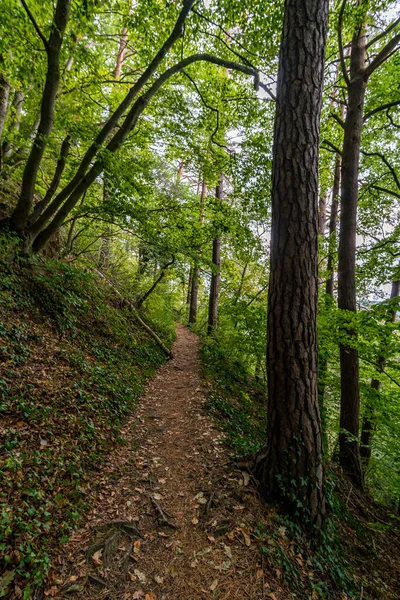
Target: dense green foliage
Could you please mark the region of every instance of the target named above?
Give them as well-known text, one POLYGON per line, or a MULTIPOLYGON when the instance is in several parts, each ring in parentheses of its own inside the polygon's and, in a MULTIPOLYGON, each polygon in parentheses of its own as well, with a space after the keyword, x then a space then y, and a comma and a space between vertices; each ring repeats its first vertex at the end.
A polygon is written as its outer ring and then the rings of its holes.
MULTIPOLYGON (((61 47, 53 120, 49 135, 37 135, 48 67, 47 45, 54 28, 55 2, 30 0, 29 8, 13 0, 0 0, 0 256, 2 261, 0 303, 0 411, 6 422, 0 461, 4 495, 0 550, 8 566, 39 581, 49 564, 46 550, 39 540, 42 531, 63 538, 84 512, 89 483, 87 474, 117 437, 121 421, 132 412, 143 383, 163 359, 157 347, 133 325, 132 305, 169 347, 174 337, 174 319, 187 324, 193 272, 198 269, 198 314, 192 329, 203 337, 202 357, 212 388, 206 407, 219 421, 238 459, 260 450, 265 433, 267 297, 271 214, 270 204, 274 106, 284 2, 216 0, 194 3, 170 48, 165 46, 187 2, 158 0, 73 2, 61 47), (19 232, 12 220, 21 192, 31 151, 44 144, 26 224, 19 232), (211 276, 218 270, 212 261, 212 242, 217 238, 221 244, 218 328, 206 336, 211 276), (52 191, 47 208, 55 208, 39 227, 41 235, 60 215, 54 234, 44 247, 36 248, 31 235, 37 212, 52 191), (164 46, 166 52, 99 143, 99 136, 164 46), (68 187, 83 165, 83 183, 97 166, 92 182, 61 215, 73 193, 68 187), (165 74, 184 58, 205 53, 214 59, 195 61, 166 78, 165 74), (52 188, 64 140, 71 144, 57 186, 52 188), (26 435, 40 423, 46 433, 43 446, 26 435), (16 555, 7 554, 11 536, 21 545, 16 555), (214 196, 222 173, 223 201, 214 196), (131 127, 127 126, 129 110, 139 110, 131 127), (60 492, 55 482, 59 478, 68 483, 60 492), (52 392, 52 372, 61 380, 52 392), (148 95, 164 76, 163 85, 152 95, 148 95), (10 497, 19 498, 13 509, 8 504, 10 497), (125 131, 123 144, 112 144, 125 131), (57 208, 52 204, 66 191, 57 208)), ((340 409, 340 344, 358 348, 360 360, 361 422, 372 414, 371 458, 363 463, 367 491, 394 514, 400 510, 400 373, 399 296, 390 300, 390 285, 399 279, 400 120, 398 0, 331 2, 321 126, 319 188, 327 207, 327 219, 320 232, 319 278, 319 382, 327 464, 337 457, 340 409), (393 49, 368 81, 360 155, 356 267, 357 313, 337 309, 337 263, 338 225, 329 233, 335 163, 343 148, 343 124, 348 102, 348 90, 340 59, 348 66, 350 39, 362 29, 368 40, 367 64, 392 40, 393 49), (333 267, 333 296, 325 294, 330 257, 333 267)))

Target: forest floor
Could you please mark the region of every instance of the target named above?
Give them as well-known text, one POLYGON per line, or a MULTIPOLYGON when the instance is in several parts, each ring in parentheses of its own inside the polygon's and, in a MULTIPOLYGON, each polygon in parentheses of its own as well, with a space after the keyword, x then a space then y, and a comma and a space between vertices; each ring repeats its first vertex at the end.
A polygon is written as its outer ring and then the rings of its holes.
POLYGON ((326 544, 318 554, 303 538, 294 539, 276 509, 261 500, 251 474, 242 463, 234 462, 217 424, 204 412, 209 388, 201 372, 198 337, 178 324, 173 359, 162 365, 147 387, 136 412, 126 423, 121 433, 122 442, 93 473, 88 500, 90 510, 86 524, 53 553, 45 597, 90 600, 197 600, 211 598, 218 600, 283 600, 297 598, 337 598, 343 600, 350 598, 398 598, 397 570, 400 546, 397 534, 384 526, 385 511, 352 490, 351 486, 340 491, 354 514, 339 520, 337 550, 330 556, 333 547, 326 544), (346 562, 355 578, 348 588, 344 583, 346 568, 340 572, 346 562), (373 529, 381 523, 381 530, 373 529))
POLYGON ((92 486, 91 510, 86 526, 76 532, 53 561, 49 587, 45 593, 49 597, 57 597, 123 600, 194 600, 208 598, 240 600, 270 598, 277 600, 290 597, 266 568, 253 532, 266 515, 265 507, 260 502, 248 472, 233 465, 229 458, 229 451, 221 444, 221 435, 204 411, 205 394, 198 354, 199 341, 197 336, 178 324, 173 360, 164 364, 150 383, 136 413, 126 424, 122 432, 125 443, 110 455, 92 486))

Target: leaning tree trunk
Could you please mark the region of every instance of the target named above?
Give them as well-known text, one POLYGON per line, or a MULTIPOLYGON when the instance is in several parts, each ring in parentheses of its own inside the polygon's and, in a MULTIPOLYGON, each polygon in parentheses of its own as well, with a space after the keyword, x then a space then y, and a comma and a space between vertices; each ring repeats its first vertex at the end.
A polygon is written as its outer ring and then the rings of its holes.
POLYGON ((71 0, 58 0, 49 40, 46 44, 47 60, 47 70, 44 88, 42 96, 40 121, 36 136, 23 173, 21 191, 17 205, 11 217, 11 228, 20 235, 24 234, 30 212, 32 207, 37 175, 53 124, 55 106, 60 80, 60 56, 64 33, 68 22, 71 4, 71 0))
POLYGON ((10 85, 8 81, 4 76, 4 75, 0 73, 0 144, 1 142, 2 136, 6 119, 8 106, 9 95, 10 89, 10 85))
POLYGON ((285 508, 307 525, 321 525, 326 515, 321 424, 318 402, 317 377, 318 213, 318 165, 319 131, 328 12, 328 0, 286 0, 278 76, 273 158, 272 201, 272 225, 269 296, 267 361, 268 387, 267 451, 260 468, 261 490, 264 497, 280 499, 285 508))
MULTIPOLYGON (((358 33, 353 36, 350 61, 350 78, 348 86, 348 106, 344 126, 341 178, 341 202, 340 231, 338 257, 338 308, 352 313, 356 313, 356 280, 355 276, 356 258, 356 239, 359 163, 364 104, 367 81, 364 72, 366 57, 366 41, 365 32, 362 28, 358 33)), ((358 486, 363 486, 363 481, 358 440, 359 429, 360 394, 359 385, 359 363, 355 332, 351 327, 346 329, 345 334, 353 339, 355 343, 341 343, 340 348, 341 393, 339 447, 340 463, 345 471, 358 486)))
MULTIPOLYGON (((189 321, 188 319, 189 326, 195 324, 197 320, 198 299, 199 283, 200 273, 200 269, 198 265, 198 259, 201 253, 201 247, 198 250, 198 257, 196 262, 193 268, 192 277, 190 298, 189 313, 189 321)), ((203 178, 201 190, 200 201, 200 216, 199 220, 201 227, 204 222, 204 207, 205 199, 207 191, 207 187, 204 178, 203 178)))
MULTIPOLYGON (((380 390, 381 382, 379 379, 373 378, 371 381, 371 389, 373 390, 374 396, 371 404, 367 406, 363 417, 361 435, 360 453, 364 468, 368 466, 371 457, 372 447, 372 440, 376 427, 376 401, 380 390)), ((380 351, 380 355, 378 358, 378 365, 380 370, 383 371, 386 363, 385 353, 386 349, 386 340, 384 340, 380 351)), ((392 301, 400 295, 400 281, 398 280, 392 283, 391 295, 390 297, 392 301)), ((386 324, 391 323, 395 323, 397 316, 398 305, 391 307, 386 324)))
MULTIPOLYGON (((208 324, 207 331, 208 335, 211 335, 215 330, 217 326, 218 314, 218 304, 220 280, 220 253, 221 241, 219 237, 213 238, 212 251, 212 271, 209 296, 208 324)), ((223 191, 223 176, 221 172, 219 184, 216 187, 216 197, 218 204, 221 202, 223 191)))

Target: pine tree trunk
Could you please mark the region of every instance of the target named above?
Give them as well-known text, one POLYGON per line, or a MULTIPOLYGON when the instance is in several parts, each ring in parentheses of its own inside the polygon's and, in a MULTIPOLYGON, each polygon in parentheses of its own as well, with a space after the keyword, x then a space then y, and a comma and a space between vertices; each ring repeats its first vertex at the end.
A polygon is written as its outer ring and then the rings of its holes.
MULTIPOLYGON (((215 330, 217 326, 218 314, 218 304, 220 280, 220 250, 221 242, 219 236, 213 240, 212 251, 212 271, 209 296, 208 324, 207 331, 208 335, 211 335, 215 330)), ((216 198, 218 203, 220 203, 222 199, 223 189, 223 177, 221 173, 219 184, 216 187, 216 198)))
MULTIPOLYGON (((348 107, 344 127, 344 134, 341 176, 341 210, 338 261, 338 308, 356 313, 356 280, 355 276, 356 256, 356 237, 359 163, 364 103, 367 80, 363 72, 366 58, 365 33, 362 29, 353 36, 350 61, 350 82, 348 88, 348 107)), ((362 487, 363 481, 358 440, 359 428, 360 395, 359 386, 359 362, 357 349, 351 345, 340 344, 341 396, 339 446, 340 464, 356 485, 362 487)), ((354 330, 348 329, 345 333, 356 338, 354 330)))
POLYGON ((328 0, 286 0, 278 76, 273 158, 272 203, 272 226, 268 323, 267 367, 268 387, 267 453, 260 467, 261 490, 264 497, 280 499, 284 506, 305 525, 322 524, 326 515, 321 424, 318 402, 317 377, 317 353, 318 233, 318 166, 319 130, 328 11, 328 0))
MULTIPOLYGON (((360 453, 364 468, 368 466, 371 457, 372 449, 372 441, 376 426, 376 401, 377 401, 381 385, 381 381, 375 378, 371 379, 371 389, 374 390, 374 396, 372 404, 366 407, 363 418, 362 424, 360 448, 360 453)), ((380 355, 378 360, 380 369, 382 371, 385 367, 386 361, 385 357, 386 341, 384 341, 381 349, 380 355)), ((400 295, 400 281, 393 281, 391 291, 391 301, 400 295)), ((398 306, 395 306, 391 311, 385 324, 396 322, 398 306)))

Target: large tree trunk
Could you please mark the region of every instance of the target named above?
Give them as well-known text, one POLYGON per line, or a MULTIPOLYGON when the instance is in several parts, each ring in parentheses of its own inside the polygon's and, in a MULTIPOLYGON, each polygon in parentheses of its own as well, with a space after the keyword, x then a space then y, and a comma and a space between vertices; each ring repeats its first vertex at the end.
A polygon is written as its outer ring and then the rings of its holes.
MULTIPOLYGON (((355 277, 356 255, 356 237, 359 163, 364 102, 367 80, 364 71, 366 56, 366 39, 364 27, 353 36, 350 61, 350 80, 348 86, 348 105, 344 128, 341 177, 341 210, 338 261, 338 308, 356 313, 356 281, 355 277)), ((358 440, 359 430, 359 417, 360 403, 358 350, 352 345, 340 344, 341 392, 339 447, 340 464, 356 485, 362 486, 363 482, 358 440)), ((345 334, 355 337, 355 332, 349 328, 345 334)))
MULTIPOLYGON (((194 266, 192 276, 191 291, 190 298, 189 317, 188 324, 191 325, 195 324, 197 320, 198 298, 199 284, 200 270, 197 262, 194 266)), ((200 213, 199 220, 201 227, 204 222, 204 209, 205 199, 207 192, 207 188, 204 177, 202 181, 200 200, 200 213)), ((198 248, 198 259, 201 253, 201 248, 198 248)))
POLYGON ((70 12, 71 0, 58 0, 49 40, 46 47, 47 53, 47 70, 41 105, 41 115, 38 130, 29 156, 24 169, 21 192, 17 205, 11 217, 11 227, 20 235, 24 234, 30 212, 32 207, 37 175, 53 124, 56 99, 60 81, 60 57, 63 38, 70 12))
POLYGON ((267 452, 260 469, 261 491, 266 498, 278 498, 289 511, 306 525, 320 525, 324 520, 326 511, 325 500, 321 422, 318 404, 317 373, 318 215, 318 166, 319 130, 328 11, 328 0, 286 0, 278 76, 273 158, 272 201, 272 227, 269 294, 267 359, 268 389, 267 452))
MULTIPOLYGON (((221 242, 219 236, 213 240, 212 249, 212 271, 209 296, 208 324, 207 331, 208 335, 211 335, 217 326, 218 314, 218 304, 220 280, 220 250, 221 242)), ((222 199, 223 189, 223 175, 221 174, 219 183, 216 187, 216 194, 217 202, 220 203, 222 199)))
MULTIPOLYGON (((371 388, 374 392, 372 403, 366 406, 362 423, 360 453, 364 468, 368 466, 372 451, 372 440, 376 427, 376 403, 382 382, 374 377, 371 381, 371 388)), ((386 347, 386 341, 384 339, 378 359, 379 368, 382 372, 385 367, 386 361, 385 355, 386 347)), ((391 301, 400 295, 400 280, 392 282, 391 295, 391 301)), ((396 321, 398 307, 397 305, 391 308, 386 324, 396 321)))

